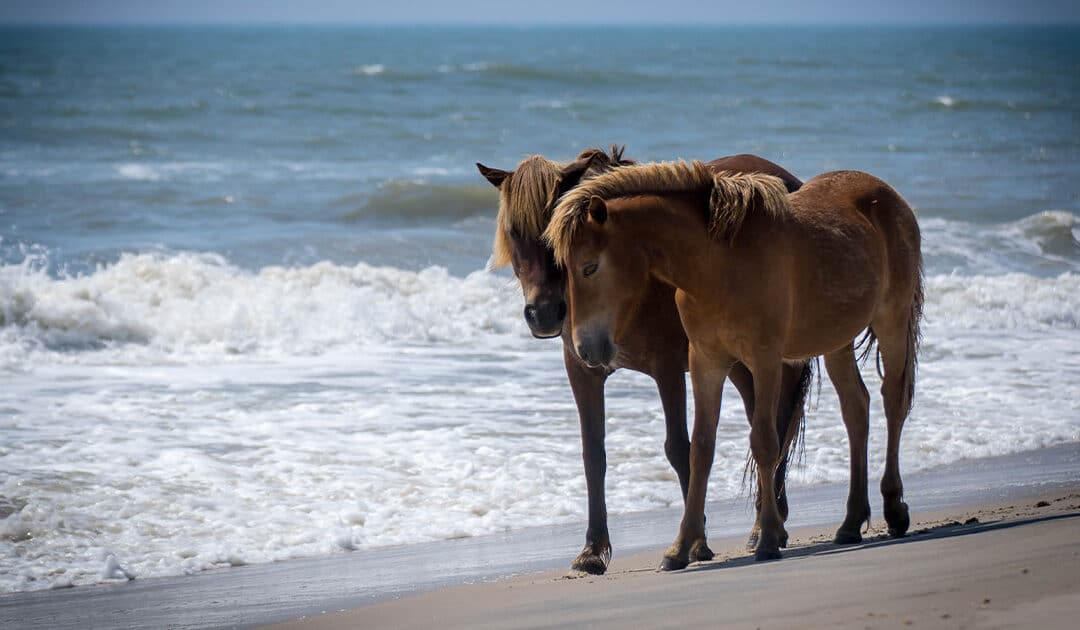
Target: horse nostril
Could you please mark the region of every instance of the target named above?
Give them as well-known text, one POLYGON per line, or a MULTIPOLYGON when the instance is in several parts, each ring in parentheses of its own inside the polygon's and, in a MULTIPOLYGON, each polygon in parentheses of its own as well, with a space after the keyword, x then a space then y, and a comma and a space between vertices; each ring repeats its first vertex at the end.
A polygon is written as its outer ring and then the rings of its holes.
POLYGON ((559 301, 557 308, 557 320, 560 321, 564 320, 566 315, 567 309, 565 301, 559 301))
POLYGON ((531 325, 535 325, 537 321, 536 318, 537 314, 537 310, 535 306, 531 305, 527 305, 524 309, 524 317, 527 323, 531 325))
POLYGON ((589 361, 589 356, 587 351, 583 345, 578 344, 576 348, 578 356, 585 362, 588 364, 590 360, 589 361))

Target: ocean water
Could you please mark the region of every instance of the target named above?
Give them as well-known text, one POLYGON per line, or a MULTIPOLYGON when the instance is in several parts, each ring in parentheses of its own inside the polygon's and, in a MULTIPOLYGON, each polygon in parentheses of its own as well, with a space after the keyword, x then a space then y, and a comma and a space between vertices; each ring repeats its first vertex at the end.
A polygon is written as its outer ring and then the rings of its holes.
MULTIPOLYGON (((206 569, 501 532, 539 524, 585 522, 585 497, 576 414, 562 368, 560 342, 532 340, 521 318, 522 297, 511 275, 486 271, 497 198, 472 163, 510 168, 530 152, 567 160, 584 147, 622 142, 635 159, 702 158, 753 151, 805 178, 836 168, 866 169, 892 183, 917 209, 923 229, 927 304, 917 401, 904 433, 902 470, 1080 440, 1080 31, 1074 28, 201 28, 178 28, 0 29, 0 592, 21 591, 198 572, 206 569)), ((608 385, 608 505, 611 516, 680 504, 677 480, 663 457, 663 418, 652 382, 622 371, 608 385)), ((847 446, 834 394, 826 378, 808 416, 805 456, 793 484, 846 481, 847 446)), ((716 498, 739 495, 748 434, 736 393, 728 389, 710 492, 716 498)), ((871 475, 883 469, 884 425, 873 367, 865 368, 872 406, 871 475)))

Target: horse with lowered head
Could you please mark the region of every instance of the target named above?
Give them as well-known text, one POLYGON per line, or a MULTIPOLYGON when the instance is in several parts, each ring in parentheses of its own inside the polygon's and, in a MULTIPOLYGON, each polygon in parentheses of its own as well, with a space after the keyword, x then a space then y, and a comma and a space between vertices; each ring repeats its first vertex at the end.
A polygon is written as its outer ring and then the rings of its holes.
MULTIPOLYGON (((619 367, 646 373, 656 381, 666 421, 665 455, 678 476, 684 500, 690 480, 690 446, 686 418, 685 372, 687 368, 687 340, 674 303, 674 289, 661 281, 647 282, 637 308, 627 315, 618 351, 602 364, 584 360, 574 351, 565 300, 566 274, 555 262, 553 251, 542 239, 558 199, 586 179, 635 164, 624 158, 622 149, 613 146, 610 152, 590 148, 568 163, 554 162, 540 156, 527 157, 512 172, 476 164, 481 174, 501 192, 492 260, 493 267, 511 265, 525 295, 524 319, 537 338, 562 337, 565 368, 579 413, 588 499, 588 522, 585 545, 571 567, 597 575, 606 571, 611 555, 604 488, 606 469, 604 387, 608 376, 619 367)), ((780 511, 786 518, 787 508, 784 484, 787 456, 802 423, 803 403, 812 378, 809 362, 785 367, 775 408, 777 447, 785 453, 774 481, 780 511)), ((780 178, 790 190, 796 190, 802 183, 778 165, 753 155, 737 155, 714 160, 707 167, 719 171, 770 173, 780 178)), ((754 416, 754 384, 749 372, 739 364, 732 367, 731 378, 745 402, 747 418, 754 416)), ((713 556, 703 536, 691 552, 695 559, 707 560, 713 556)), ((758 528, 755 524, 750 544, 755 544, 758 528)))
POLYGON ((863 330, 870 344, 877 342, 887 427, 886 468, 880 485, 890 534, 902 537, 910 524, 897 460, 901 430, 912 403, 923 296, 920 232, 913 210, 895 190, 875 176, 853 170, 821 174, 790 195, 781 179, 761 174, 717 173, 703 164, 681 162, 627 167, 598 176, 567 193, 556 208, 545 235, 567 275, 571 343, 583 361, 605 363, 618 354, 632 314, 637 312, 649 286, 661 282, 676 287, 675 300, 689 343, 689 364, 695 407, 690 478, 679 534, 663 558, 662 569, 683 569, 693 558, 692 550, 704 537, 704 504, 724 381, 738 362, 750 369, 755 387, 750 446, 758 475, 760 535, 755 555, 758 560, 778 558, 786 534, 774 489, 774 474, 783 457, 775 422, 786 364, 821 355, 837 392, 849 440, 851 475, 846 517, 835 538, 839 543, 861 541, 861 527, 870 517, 866 470, 869 397, 857 366, 856 339, 863 330))

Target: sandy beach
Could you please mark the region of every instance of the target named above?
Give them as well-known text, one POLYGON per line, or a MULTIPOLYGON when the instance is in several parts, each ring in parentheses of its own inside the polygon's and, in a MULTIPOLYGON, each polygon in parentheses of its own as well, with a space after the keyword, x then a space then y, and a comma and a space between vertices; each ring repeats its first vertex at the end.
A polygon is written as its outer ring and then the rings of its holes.
MULTIPOLYGON (((794 626, 900 627, 909 623, 935 627, 1068 627, 1066 615, 1080 604, 1080 442, 1016 454, 957 462, 906 476, 906 494, 913 516, 912 534, 901 540, 885 539, 880 513, 875 513, 864 544, 844 548, 828 542, 842 517, 846 485, 826 484, 791 488, 790 546, 783 561, 755 564, 742 546, 753 516, 747 497, 708 503, 710 543, 718 559, 677 573, 661 574, 654 571, 681 515, 677 508, 611 516, 615 554, 607 576, 570 575, 566 569, 581 543, 582 523, 527 529, 502 534, 239 567, 196 574, 0 596, 0 627, 54 630, 100 628, 245 628, 281 624, 279 628, 546 627, 787 627, 794 626)), ((872 508, 880 510, 880 497, 872 496, 872 508)))
POLYGON ((605 576, 595 577, 555 570, 516 578, 441 590, 333 614, 305 618, 274 626, 279 629, 407 628, 605 628, 726 627, 767 628, 802 627, 883 628, 912 626, 1001 628, 1016 627, 1064 628, 1073 626, 1080 599, 1080 488, 1078 484, 1071 491, 1029 494, 1006 502, 937 511, 917 516, 910 536, 893 541, 879 528, 872 529, 862 544, 842 547, 830 543, 830 528, 808 527, 793 530, 792 543, 781 562, 753 563, 738 540, 725 539, 714 545, 718 559, 665 575, 654 570, 662 550, 636 554, 605 576))

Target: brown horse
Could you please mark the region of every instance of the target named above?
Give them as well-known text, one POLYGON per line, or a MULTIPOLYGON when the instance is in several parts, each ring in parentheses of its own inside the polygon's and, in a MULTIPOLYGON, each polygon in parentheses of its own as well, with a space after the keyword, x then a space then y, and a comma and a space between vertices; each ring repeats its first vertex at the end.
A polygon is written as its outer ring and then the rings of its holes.
POLYGON ((827 371, 837 390, 849 438, 851 477, 846 517, 837 534, 837 542, 855 542, 870 514, 866 470, 869 397, 857 366, 855 339, 864 328, 871 344, 877 340, 888 434, 885 472, 881 484, 885 516, 891 535, 902 536, 910 525, 907 505, 903 502, 898 453, 901 430, 913 399, 922 302, 920 234, 913 210, 894 189, 871 175, 853 171, 826 172, 789 195, 780 179, 758 174, 716 173, 698 162, 645 165, 617 169, 582 184, 562 198, 544 235, 567 271, 572 340, 578 355, 589 364, 608 365, 632 330, 629 325, 649 287, 658 280, 676 287, 676 304, 690 344, 689 361, 695 406, 690 479, 680 531, 660 567, 671 570, 687 566, 692 548, 704 535, 703 509, 724 380, 737 360, 749 368, 755 385, 750 447, 758 472, 761 532, 755 556, 759 560, 780 558, 779 546, 786 535, 774 492, 774 476, 782 457, 774 421, 785 363, 823 355, 827 371))
MULTIPOLYGON (((501 191, 492 265, 499 267, 510 264, 522 287, 525 300, 524 317, 535 337, 563 337, 565 367, 579 413, 588 496, 588 523, 585 546, 571 567, 599 575, 606 570, 611 554, 604 489, 606 467, 604 392, 605 381, 616 368, 623 367, 650 375, 657 384, 666 421, 665 454, 678 476, 684 499, 690 479, 690 447, 686 419, 685 372, 687 368, 687 343, 674 302, 674 289, 657 281, 645 286, 640 310, 631 315, 618 355, 602 367, 586 365, 573 350, 564 301, 565 273, 555 263, 552 251, 541 239, 558 197, 578 184, 584 178, 634 163, 622 158, 622 150, 612 146, 611 154, 595 149, 586 150, 570 163, 560 164, 535 155, 526 159, 512 172, 477 165, 482 175, 501 191)), ((777 435, 785 438, 780 446, 786 453, 801 424, 803 402, 812 377, 809 363, 785 368, 777 410, 777 435)), ((802 183, 779 166, 753 155, 737 155, 710 162, 710 168, 739 172, 764 172, 780 176, 793 191, 802 183)), ((753 384, 750 374, 742 365, 734 365, 730 376, 743 398, 748 418, 753 416, 753 384)), ((774 493, 778 496, 780 513, 786 517, 785 457, 776 479, 774 493)), ((712 555, 703 538, 692 553, 697 559, 708 559, 712 555)), ((756 526, 750 541, 756 540, 756 526)))

